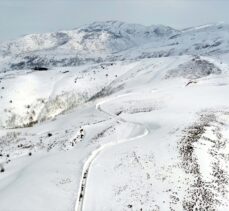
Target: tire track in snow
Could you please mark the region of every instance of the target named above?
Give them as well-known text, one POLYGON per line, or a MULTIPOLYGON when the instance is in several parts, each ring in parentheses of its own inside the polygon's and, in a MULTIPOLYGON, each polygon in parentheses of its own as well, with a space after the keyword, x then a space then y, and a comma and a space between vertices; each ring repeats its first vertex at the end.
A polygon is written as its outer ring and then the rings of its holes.
MULTIPOLYGON (((78 193, 77 197, 77 201, 75 207, 75 211, 83 211, 83 208, 86 190, 88 177, 90 172, 90 168, 92 164, 102 151, 103 151, 107 148, 115 145, 120 144, 142 138, 148 135, 149 131, 147 128, 144 128, 144 132, 143 133, 131 138, 127 139, 122 139, 119 141, 108 143, 101 146, 92 152, 91 154, 85 163, 83 167, 82 175, 78 193)), ((112 114, 106 111, 101 108, 102 105, 108 102, 128 95, 133 94, 134 93, 127 93, 129 94, 125 94, 117 96, 113 98, 107 99, 96 104, 96 109, 114 118, 117 118, 117 115, 112 114)), ((127 121, 119 117, 117 121, 120 122, 125 123, 129 121, 127 121)), ((135 125, 138 125, 143 126, 140 124, 129 122, 135 125)))

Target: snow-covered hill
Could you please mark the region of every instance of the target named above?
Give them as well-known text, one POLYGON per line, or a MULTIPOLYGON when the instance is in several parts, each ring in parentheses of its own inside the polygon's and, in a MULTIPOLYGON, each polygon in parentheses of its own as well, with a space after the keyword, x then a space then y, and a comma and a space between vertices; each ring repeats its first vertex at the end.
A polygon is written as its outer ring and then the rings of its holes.
POLYGON ((1 49, 3 55, 29 53, 37 51, 42 51, 47 50, 51 51, 62 50, 71 53, 71 51, 74 53, 83 53, 81 52, 90 53, 113 53, 128 49, 135 46, 154 41, 159 38, 172 36, 178 32, 170 27, 160 26, 154 26, 146 27, 142 25, 133 24, 129 24, 121 22, 115 21, 109 21, 107 22, 96 22, 86 26, 81 27, 71 31, 63 31, 54 33, 40 34, 27 35, 17 40, 8 42, 4 44, 1 49))
POLYGON ((64 31, 53 33, 28 35, 16 40, 4 43, 0 45, 0 54, 5 64, 2 68, 3 70, 31 68, 35 66, 74 66, 88 63, 89 62, 95 63, 103 61, 111 61, 131 59, 151 58, 175 55, 195 54, 196 55, 208 55, 224 53, 228 52, 228 43, 227 39, 229 26, 225 24, 216 24, 182 30, 176 30, 169 27, 161 26, 145 26, 114 21, 96 22, 86 26, 70 31, 64 31))
POLYGON ((10 61, 7 60, 10 65, 10 68, 17 69, 28 67, 32 67, 33 65, 60 66, 73 65, 73 66, 90 61, 97 62, 102 60, 103 58, 116 53, 151 42, 155 43, 174 35, 177 34, 177 30, 163 26, 152 26, 148 27, 135 24, 131 24, 115 21, 109 21, 105 22, 96 22, 86 26, 81 27, 71 31, 63 31, 54 33, 40 34, 27 35, 17 40, 4 43, 0 45, 0 52, 3 57, 10 57, 10 61), (13 56, 14 62, 11 61, 13 56))
POLYGON ((73 30, 54 33, 27 35, 19 39, 0 44, 0 210, 9 211, 51 210, 70 211, 145 210, 179 211, 206 210, 214 210, 225 211, 229 209, 229 173, 228 166, 229 144, 229 99, 226 95, 229 91, 229 26, 224 24, 214 24, 179 30, 164 26, 145 26, 114 21, 93 23, 73 30))

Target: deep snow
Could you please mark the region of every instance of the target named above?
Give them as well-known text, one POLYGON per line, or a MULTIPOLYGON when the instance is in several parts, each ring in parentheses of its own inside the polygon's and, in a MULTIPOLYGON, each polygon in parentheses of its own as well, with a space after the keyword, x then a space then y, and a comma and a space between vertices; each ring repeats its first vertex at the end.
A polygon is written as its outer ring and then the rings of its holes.
POLYGON ((48 210, 78 210, 90 211, 125 210, 214 210, 227 211, 229 204, 229 171, 228 164, 229 147, 228 143, 229 131, 229 99, 227 95, 229 88, 228 26, 223 24, 215 24, 203 27, 196 27, 179 31, 169 27, 159 26, 147 27, 119 22, 98 22, 67 32, 50 33, 39 35, 30 35, 0 45, 0 167, 6 171, 0 173, 0 210, 7 211, 48 210), (31 69, 36 66, 48 67, 48 71, 35 71, 31 69), (81 58, 75 63, 76 55, 81 58))

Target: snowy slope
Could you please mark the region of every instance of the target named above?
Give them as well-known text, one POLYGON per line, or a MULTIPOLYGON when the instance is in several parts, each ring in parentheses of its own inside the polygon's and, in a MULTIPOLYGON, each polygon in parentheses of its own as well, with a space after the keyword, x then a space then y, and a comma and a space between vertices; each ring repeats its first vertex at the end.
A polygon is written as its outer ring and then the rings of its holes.
POLYGON ((73 30, 53 33, 30 35, 0 45, 0 73, 0 211, 43 211, 47 210, 72 211, 142 210, 147 211, 155 210, 170 211, 214 210, 225 211, 229 209, 229 170, 228 166, 229 144, 229 99, 226 95, 229 91, 229 43, 228 39, 229 27, 224 24, 214 24, 186 29, 178 31, 166 26, 144 26, 113 21, 97 22, 73 30), (33 70, 34 67, 48 67, 48 70, 33 70))
POLYGON ((142 25, 132 24, 128 24, 123 22, 113 21, 108 21, 106 22, 95 22, 91 24, 81 27, 71 31, 64 31, 53 33, 41 34, 37 34, 27 35, 17 40, 4 43, 1 48, 2 54, 8 55, 9 54, 16 54, 27 53, 37 51, 47 50, 54 51, 63 50, 71 52, 71 51, 79 53, 84 51, 88 53, 90 51, 94 53, 97 52, 101 53, 104 52, 112 53, 123 50, 146 43, 153 41, 158 38, 171 36, 177 31, 169 27, 161 26, 153 26, 147 27, 142 25))
POLYGON ((131 24, 115 21, 108 21, 106 22, 96 22, 86 26, 81 27, 71 31, 63 31, 54 33, 40 34, 27 35, 17 40, 4 43, 0 45, 0 54, 1 56, 9 59, 10 67, 14 69, 18 69, 33 66, 31 65, 63 66, 76 65, 90 61, 96 62, 109 55, 135 47, 140 46, 145 43, 153 42, 157 42, 158 40, 165 39, 177 33, 177 31, 169 27, 161 26, 152 26, 148 27, 135 24, 131 24), (11 58, 15 58, 12 64, 11 58))
POLYGON ((108 21, 106 22, 96 22, 76 29, 71 31, 63 31, 52 33, 27 35, 16 40, 3 43, 0 46, 0 58, 5 62, 1 70, 19 69, 32 68, 35 66, 46 66, 50 67, 57 66, 77 66, 82 64, 97 63, 102 61, 133 60, 145 58, 150 58, 189 54, 194 55, 219 55, 222 53, 227 53, 229 44, 227 39, 229 35, 228 31, 229 27, 227 24, 215 24, 204 26, 191 28, 183 30, 176 30, 169 27, 159 25, 157 26, 144 26, 135 24, 131 24, 115 21, 108 21))

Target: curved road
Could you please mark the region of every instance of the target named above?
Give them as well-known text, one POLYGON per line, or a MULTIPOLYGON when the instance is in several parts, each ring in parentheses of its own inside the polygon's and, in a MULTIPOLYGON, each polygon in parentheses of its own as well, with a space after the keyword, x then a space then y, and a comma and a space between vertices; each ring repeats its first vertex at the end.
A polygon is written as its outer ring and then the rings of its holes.
MULTIPOLYGON (((118 142, 112 142, 101 146, 92 152, 91 154, 85 163, 83 167, 83 168, 80 185, 78 193, 77 200, 75 208, 75 211, 83 211, 84 199, 87 186, 87 184, 88 176, 90 172, 90 168, 93 162, 103 150, 114 145, 120 144, 138 139, 139 139, 147 135, 148 135, 149 131, 147 128, 144 128, 144 132, 141 134, 140 134, 137 136, 127 139, 123 139, 118 142)), ((117 96, 113 98, 108 99, 100 102, 96 104, 96 109, 114 118, 117 118, 117 115, 112 114, 102 109, 102 105, 112 100, 123 97, 134 93, 129 93, 131 94, 126 94, 117 96)), ((129 121, 127 121, 121 118, 118 118, 117 121, 120 122, 127 122, 129 121)), ((132 123, 133 124, 142 126, 141 124, 129 122, 132 123)))

